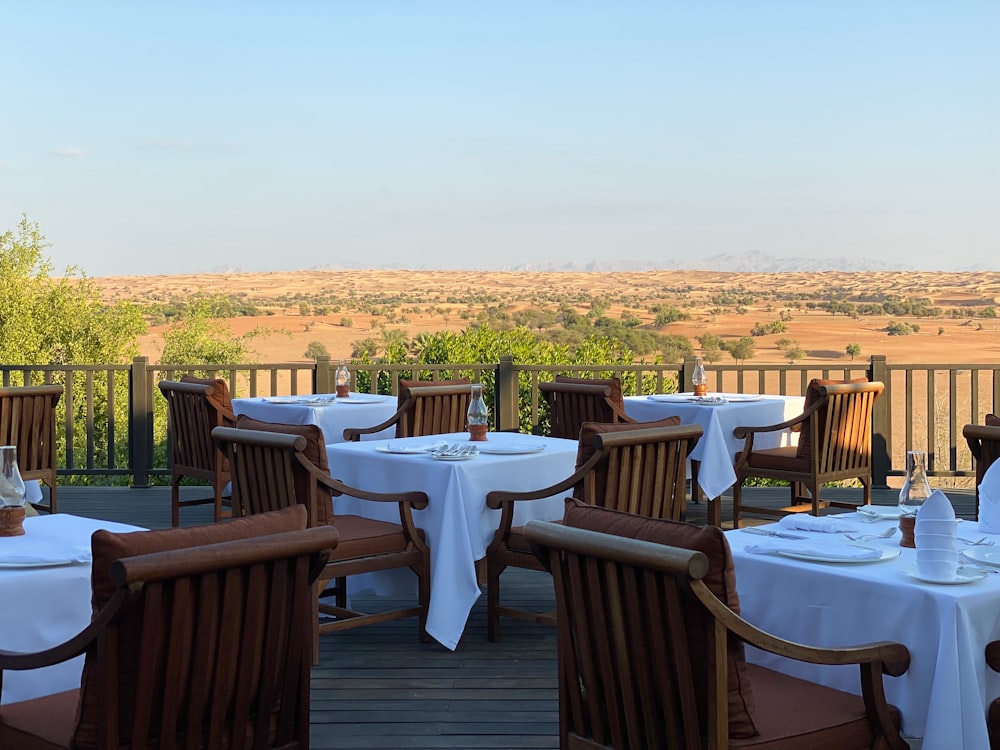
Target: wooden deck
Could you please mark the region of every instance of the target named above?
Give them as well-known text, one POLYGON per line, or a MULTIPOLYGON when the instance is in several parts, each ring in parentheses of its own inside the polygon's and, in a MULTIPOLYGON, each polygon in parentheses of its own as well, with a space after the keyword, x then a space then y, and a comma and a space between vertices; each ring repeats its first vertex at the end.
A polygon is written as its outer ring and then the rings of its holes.
MULTIPOLYGON (((555 630, 504 619, 500 643, 486 642, 485 595, 475 605, 462 641, 453 653, 436 643, 422 643, 418 640, 415 620, 404 620, 321 637, 320 663, 312 672, 312 745, 314 749, 399 748, 558 748, 558 718, 555 630)), ((64 488, 59 488, 59 511, 155 528, 169 527, 169 491, 165 488, 64 488)), ((547 575, 525 571, 509 571, 504 578, 505 599, 542 612, 552 608, 554 599, 547 575)), ((783 505, 788 492, 774 489, 749 489, 754 504, 783 505)), ((960 516, 971 517, 974 499, 970 490, 947 491, 960 516)), ((210 521, 209 506, 181 509, 184 526, 210 521)), ((689 521, 705 523, 705 505, 688 505, 689 521)), ((897 491, 875 491, 876 504, 895 505, 897 491)), ((723 516, 728 519, 732 504, 724 500, 723 516)), ((197 488, 183 488, 186 495, 203 492, 197 488)), ((833 490, 852 494, 859 497, 860 490, 833 490)))

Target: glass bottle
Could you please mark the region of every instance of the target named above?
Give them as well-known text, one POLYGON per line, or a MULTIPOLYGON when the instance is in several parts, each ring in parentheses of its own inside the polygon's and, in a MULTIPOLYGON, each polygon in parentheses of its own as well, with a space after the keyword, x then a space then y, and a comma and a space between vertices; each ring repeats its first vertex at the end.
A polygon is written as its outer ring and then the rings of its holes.
POLYGON ((707 377, 702 358, 698 356, 692 376, 693 391, 695 396, 703 396, 707 395, 707 377))
POLYGON ((906 477, 899 494, 899 508, 902 515, 914 516, 932 492, 926 473, 926 455, 924 451, 910 450, 907 454, 907 460, 906 477))
POLYGON ((471 384, 471 396, 467 412, 467 422, 471 441, 485 441, 488 428, 488 417, 489 413, 483 397, 481 384, 471 384))
POLYGON ((25 486, 17 465, 16 446, 0 446, 0 503, 4 507, 22 507, 25 503, 25 486))
POLYGON ((345 398, 349 395, 351 376, 345 360, 341 359, 335 375, 336 397, 340 398, 345 398))

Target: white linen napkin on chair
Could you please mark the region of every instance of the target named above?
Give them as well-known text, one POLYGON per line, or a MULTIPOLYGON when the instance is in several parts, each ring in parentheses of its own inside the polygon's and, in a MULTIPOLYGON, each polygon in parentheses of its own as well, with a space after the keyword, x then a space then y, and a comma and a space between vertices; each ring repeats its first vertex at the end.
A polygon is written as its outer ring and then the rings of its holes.
POLYGON ((781 518, 777 524, 787 529, 831 533, 848 533, 861 531, 856 525, 844 521, 834 516, 817 517, 800 513, 796 513, 781 518))
POLYGON ((979 487, 979 504, 978 531, 989 534, 1000 534, 1000 461, 995 461, 987 470, 979 487))

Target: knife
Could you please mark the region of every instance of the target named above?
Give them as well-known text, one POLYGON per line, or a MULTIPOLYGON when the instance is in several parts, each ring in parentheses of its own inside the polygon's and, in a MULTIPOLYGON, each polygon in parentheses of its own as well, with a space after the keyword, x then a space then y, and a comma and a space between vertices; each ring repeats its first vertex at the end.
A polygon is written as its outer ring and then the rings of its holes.
POLYGON ((739 530, 749 533, 794 540, 804 540, 809 537, 771 530, 753 527, 744 527, 739 530))

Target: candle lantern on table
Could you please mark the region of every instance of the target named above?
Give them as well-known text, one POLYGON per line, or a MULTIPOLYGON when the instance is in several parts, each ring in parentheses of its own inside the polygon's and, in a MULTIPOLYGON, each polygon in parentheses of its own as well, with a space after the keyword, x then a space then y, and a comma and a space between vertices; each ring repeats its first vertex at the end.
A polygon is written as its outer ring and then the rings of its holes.
POLYGON ((481 384, 471 384, 471 396, 467 413, 467 422, 471 441, 486 441, 488 428, 488 410, 483 397, 481 384))

